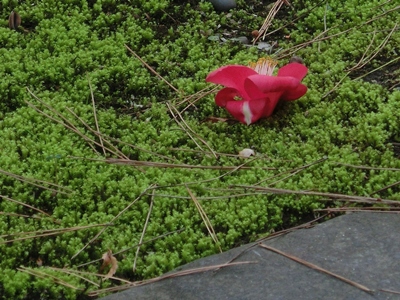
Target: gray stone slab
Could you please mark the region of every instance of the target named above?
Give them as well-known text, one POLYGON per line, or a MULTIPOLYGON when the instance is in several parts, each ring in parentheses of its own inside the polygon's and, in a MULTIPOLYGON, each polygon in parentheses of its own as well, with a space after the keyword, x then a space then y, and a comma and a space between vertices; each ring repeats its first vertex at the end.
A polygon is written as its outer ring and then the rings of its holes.
POLYGON ((400 291, 400 215, 385 213, 352 213, 341 216, 307 229, 301 229, 263 242, 264 244, 307 261, 320 267, 363 285, 375 292, 370 294, 331 276, 312 269, 281 255, 256 245, 246 245, 223 253, 198 260, 177 269, 180 270, 226 263, 239 253, 243 253, 234 261, 252 261, 256 263, 231 266, 223 269, 168 279, 146 285, 135 287, 125 291, 104 297, 103 300, 152 299, 274 299, 336 299, 362 300, 377 299, 400 299, 400 294, 385 292, 380 289, 400 291))

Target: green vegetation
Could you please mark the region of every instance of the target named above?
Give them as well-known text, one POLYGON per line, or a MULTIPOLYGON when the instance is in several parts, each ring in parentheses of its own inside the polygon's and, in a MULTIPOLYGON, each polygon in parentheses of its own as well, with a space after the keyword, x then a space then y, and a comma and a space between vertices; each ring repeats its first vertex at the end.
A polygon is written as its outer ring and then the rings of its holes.
MULTIPOLYGON (((299 224, 314 217, 314 209, 342 206, 340 201, 320 201, 322 196, 266 193, 242 186, 255 186, 354 195, 400 200, 399 186, 386 187, 400 180, 400 172, 386 169, 356 168, 348 165, 378 168, 400 168, 399 155, 393 145, 400 142, 400 119, 398 6, 392 1, 291 1, 293 8, 284 6, 274 19, 270 31, 280 29, 265 39, 279 44, 269 53, 229 39, 244 36, 251 38, 251 31, 260 27, 269 12, 256 1, 238 1, 238 8, 224 14, 215 12, 211 4, 203 1, 189 1, 184 5, 174 0, 94 1, 1 1, 0 10, 3 22, 0 27, 0 194, 0 244, 1 260, 0 299, 89 299, 88 292, 117 285, 118 281, 106 280, 99 286, 50 267, 99 273, 102 254, 111 249, 120 264, 115 276, 129 280, 139 280, 155 277, 192 260, 226 250, 277 230, 299 224), (228 114, 214 104, 214 94, 204 94, 214 87, 203 80, 210 71, 227 64, 246 64, 266 54, 273 54, 283 66, 293 54, 299 55, 310 69, 304 81, 309 88, 308 93, 298 101, 282 104, 273 116, 250 126, 229 122, 209 122, 209 117, 228 118, 228 114), (218 244, 214 242, 191 197, 191 193, 200 203, 215 230, 218 244), (105 163, 107 157, 154 163, 152 167, 105 163), (20 15, 23 23, 17 30, 10 30, 6 22, 12 9, 20 15), (253 148, 258 155, 247 159, 230 156, 245 148, 253 148), (131 49, 175 88, 177 92, 148 69, 125 46, 131 49), (150 216, 137 259, 135 273, 132 267, 149 211, 150 216), (201 168, 162 167, 162 164, 193 165, 201 168), (200 100, 186 108, 196 97, 188 98, 196 92, 200 100), (48 230, 58 230, 55 235, 41 236, 48 230), (96 116, 102 140, 96 135, 96 116), (93 112, 91 87, 96 107, 93 112), (234 169, 243 163, 246 168, 234 169), (218 35, 226 41, 214 39, 218 35)), ((100 279, 92 274, 84 276, 100 284, 100 279)))

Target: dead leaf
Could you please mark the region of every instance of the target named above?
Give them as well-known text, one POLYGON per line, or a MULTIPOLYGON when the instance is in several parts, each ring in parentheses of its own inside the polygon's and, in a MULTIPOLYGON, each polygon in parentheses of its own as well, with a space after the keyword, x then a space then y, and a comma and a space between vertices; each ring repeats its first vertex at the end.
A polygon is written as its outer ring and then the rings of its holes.
POLYGON ((247 149, 244 149, 239 152, 239 156, 245 158, 247 158, 251 156, 252 154, 254 157, 255 153, 254 150, 246 148, 247 149))
POLYGON ((36 263, 40 268, 43 264, 43 262, 41 258, 39 257, 36 261, 36 263))
POLYGON ((103 263, 101 267, 100 268, 100 272, 102 272, 104 268, 111 265, 111 266, 108 272, 104 278, 104 280, 108 279, 113 276, 116 272, 118 268, 118 262, 116 258, 113 255, 111 250, 108 250, 107 252, 102 255, 103 263))
POLYGON ((12 29, 17 30, 21 23, 21 18, 19 14, 13 11, 12 11, 9 17, 9 28, 12 29))

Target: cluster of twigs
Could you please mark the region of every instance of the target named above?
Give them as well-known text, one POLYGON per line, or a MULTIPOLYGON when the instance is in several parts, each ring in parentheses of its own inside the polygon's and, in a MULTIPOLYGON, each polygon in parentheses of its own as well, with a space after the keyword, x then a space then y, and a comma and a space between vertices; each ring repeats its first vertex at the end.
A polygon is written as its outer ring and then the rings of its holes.
MULTIPOLYGON (((277 54, 277 59, 282 59, 287 57, 291 57, 299 51, 315 43, 320 43, 342 35, 350 33, 350 32, 361 28, 375 21, 380 19, 393 12, 400 10, 400 4, 390 9, 386 9, 380 14, 358 25, 334 34, 328 35, 331 30, 340 27, 338 25, 327 28, 326 15, 324 19, 324 30, 308 41, 299 44, 294 46, 289 49, 281 51, 277 54)), ((334 92, 349 75, 354 72, 361 69, 371 62, 384 48, 392 36, 400 28, 397 22, 381 42, 374 50, 370 50, 375 42, 376 32, 374 32, 369 45, 364 52, 358 63, 348 69, 345 75, 338 81, 334 87, 323 95, 323 99, 334 92)), ((281 8, 283 4, 290 5, 289 1, 283 0, 277 0, 273 5, 268 14, 257 35, 253 40, 253 44, 254 44, 261 39, 263 40, 270 35, 281 30, 307 15, 311 11, 317 7, 324 4, 326 1, 321 1, 293 20, 275 30, 268 32, 268 30, 277 14, 281 8)), ((389 61, 353 79, 353 80, 357 80, 369 75, 399 61, 400 57, 395 57, 389 61)), ((385 5, 394 1, 392 0, 387 0, 386 2, 378 4, 374 9, 379 10, 385 5)))

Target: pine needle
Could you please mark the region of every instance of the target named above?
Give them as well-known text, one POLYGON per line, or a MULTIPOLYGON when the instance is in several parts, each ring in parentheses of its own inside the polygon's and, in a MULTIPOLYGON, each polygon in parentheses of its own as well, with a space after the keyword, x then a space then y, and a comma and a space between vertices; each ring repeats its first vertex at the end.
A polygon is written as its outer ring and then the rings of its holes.
POLYGON ((258 31, 258 36, 253 39, 253 45, 259 40, 262 35, 264 40, 265 37, 267 32, 269 27, 270 27, 275 16, 279 11, 283 4, 290 5, 289 1, 287 0, 277 0, 272 7, 267 16, 263 24, 259 30, 258 31))
POLYGON ((256 263, 251 261, 246 261, 242 262, 239 262, 222 264, 185 270, 166 274, 152 279, 141 281, 132 282, 128 284, 94 291, 88 293, 89 296, 98 296, 102 294, 120 291, 128 289, 132 287, 144 285, 164 280, 170 278, 174 278, 184 276, 211 271, 216 269, 234 266, 247 264, 256 263))
POLYGON ((136 271, 136 265, 139 254, 140 249, 140 245, 143 243, 143 239, 147 228, 151 213, 153 208, 154 200, 155 189, 153 189, 152 192, 149 209, 146 219, 141 236, 139 241, 139 245, 137 248, 133 265, 132 269, 134 274, 136 271))
POLYGON ((32 178, 29 178, 25 177, 9 172, 0 169, 0 173, 5 174, 3 175, 9 176, 18 180, 43 189, 58 193, 67 195, 73 192, 69 189, 59 185, 49 182, 32 178), (49 185, 51 187, 46 187, 45 185, 49 185))
POLYGON ((102 138, 101 136, 98 122, 97 117, 95 102, 93 91, 90 79, 88 76, 88 82, 90 90, 92 103, 93 109, 93 113, 95 121, 95 123, 99 139, 101 146, 103 150, 104 157, 106 157, 106 151, 104 147, 102 138))
MULTIPOLYGON (((134 204, 144 195, 147 194, 147 191, 156 187, 155 185, 152 185, 147 188, 134 200, 127 206, 114 217, 110 222, 112 224, 126 211, 134 204)), ((72 260, 76 257, 85 249, 99 237, 107 228, 108 227, 103 227, 87 244, 71 257, 71 261, 72 260)))
POLYGON ((2 241, 0 241, 0 245, 2 244, 13 243, 19 241, 36 238, 56 235, 63 234, 69 232, 75 231, 82 230, 95 227, 101 227, 99 226, 106 227, 113 225, 109 223, 105 223, 107 224, 99 224, 83 226, 80 226, 65 228, 58 229, 44 230, 28 232, 19 232, 0 236, 0 238, 6 238, 23 235, 29 235, 27 236, 10 240, 2 241))
POLYGON ((175 92, 179 94, 181 92, 177 89, 170 83, 157 72, 149 65, 138 55, 125 44, 125 46, 139 61, 155 75, 159 78, 175 91, 175 92))
POLYGON ((186 188, 200 215, 210 235, 214 242, 218 247, 221 253, 222 253, 222 250, 220 246, 220 243, 213 227, 207 215, 199 202, 194 195, 190 189, 186 186, 186 188))
POLYGON ((16 269, 20 271, 23 272, 24 272, 37 277, 45 279, 49 279, 54 282, 54 283, 59 284, 72 289, 77 290, 83 291, 84 289, 76 287, 65 281, 55 276, 37 270, 29 269, 25 267, 21 267, 16 269))
POLYGON ((329 271, 316 265, 304 260, 274 248, 261 243, 260 242, 259 246, 266 249, 281 255, 292 260, 310 268, 321 272, 331 276, 342 281, 355 287, 365 292, 369 293, 373 293, 373 290, 372 290, 368 288, 363 285, 348 279, 344 277, 329 271))
POLYGON ((185 121, 180 113, 171 103, 167 102, 167 105, 173 117, 176 122, 186 133, 201 150, 204 151, 202 148, 193 137, 192 134, 198 138, 211 152, 215 158, 219 158, 218 157, 213 149, 209 146, 207 142, 196 133, 185 121))
POLYGON ((255 186, 235 185, 235 187, 240 187, 246 189, 253 189, 258 191, 262 191, 266 193, 281 194, 292 194, 299 195, 316 196, 334 199, 337 201, 343 201, 359 203, 388 204, 386 205, 400 206, 400 201, 370 197, 354 196, 342 194, 333 193, 329 193, 309 191, 301 191, 284 189, 265 187, 255 186))
POLYGON ((24 206, 28 208, 36 211, 52 219, 54 222, 59 224, 61 222, 54 218, 49 214, 45 212, 44 211, 34 207, 28 204, 21 202, 17 200, 15 200, 6 196, 0 195, 0 198, 2 198, 11 202, 13 202, 20 205, 24 206))

